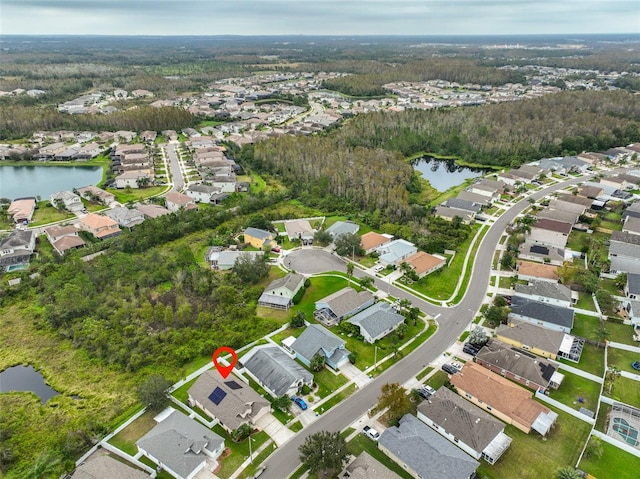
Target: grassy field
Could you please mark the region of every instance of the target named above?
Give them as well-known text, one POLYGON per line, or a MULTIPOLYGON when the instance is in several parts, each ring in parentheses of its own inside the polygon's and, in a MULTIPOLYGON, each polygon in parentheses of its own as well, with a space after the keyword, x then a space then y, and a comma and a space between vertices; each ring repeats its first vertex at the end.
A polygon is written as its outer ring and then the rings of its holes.
POLYGON ((0 411, 12 413, 3 417, 11 421, 2 425, 11 436, 2 446, 11 449, 16 459, 16 467, 32 465, 39 454, 58 449, 65 443, 69 434, 91 424, 113 430, 116 423, 133 414, 137 401, 135 395, 136 378, 102 366, 74 347, 71 343, 54 335, 44 324, 35 298, 27 298, 0 310, 0 371, 14 365, 29 364, 42 373, 47 384, 61 393, 43 405, 32 393, 17 393, 0 394, 0 411))
POLYGON ((614 382, 611 393, 609 393, 608 388, 605 386, 603 393, 613 399, 635 407, 640 408, 640 382, 624 377, 618 377, 614 382))
POLYGON ((576 305, 575 305, 578 309, 582 309, 592 311, 596 311, 595 305, 593 301, 593 297, 588 293, 584 292, 580 292, 578 301, 576 305))
POLYGON ((314 373, 314 382, 318 385, 318 389, 312 394, 315 396, 321 398, 327 397, 329 395, 334 392, 342 386, 347 383, 347 379, 341 374, 334 374, 328 369, 326 368, 322 370, 314 373))
MULTIPOLYGON (((220 470, 216 472, 216 476, 222 479, 227 479, 238 469, 244 460, 249 458, 250 453, 249 448, 249 438, 239 443, 234 443, 221 426, 218 425, 213 428, 213 431, 225 439, 225 446, 231 450, 231 454, 220 460, 221 464, 220 470)), ((253 451, 257 450, 263 443, 269 440, 269 436, 263 430, 251 436, 252 443, 251 447, 253 451)))
POLYGON ((153 428, 155 424, 154 418, 157 413, 155 412, 145 412, 145 413, 112 438, 109 443, 132 456, 134 456, 137 452, 136 440, 138 440, 153 428))
POLYGON ((596 420, 595 429, 601 432, 605 433, 608 426, 609 415, 611 411, 612 406, 606 403, 601 402, 600 406, 596 420))
POLYGON ((605 322, 605 327, 609 333, 607 340, 635 346, 640 346, 638 342, 633 340, 633 329, 631 325, 627 325, 610 320, 605 322))
POLYGON ((108 191, 115 195, 117 201, 123 204, 130 202, 135 202, 145 198, 156 196, 167 190, 167 186, 149 186, 151 187, 133 189, 129 188, 125 189, 108 189, 108 191))
POLYGON ((636 374, 640 374, 640 373, 631 367, 632 362, 637 360, 640 361, 640 353, 633 352, 611 347, 608 347, 607 352, 607 365, 616 367, 620 370, 636 374))
POLYGON ((576 463, 591 428, 589 424, 560 411, 555 410, 559 415, 556 424, 545 438, 534 432, 526 434, 512 426, 507 425, 504 432, 513 439, 512 444, 496 464, 492 466, 483 461, 478 469, 478 474, 489 479, 503 479, 507 478, 530 479, 551 478, 554 471, 560 467, 576 463))
POLYGON ((318 276, 311 278, 311 284, 306 290, 299 305, 293 307, 290 310, 291 315, 295 315, 297 311, 304 311, 308 320, 313 321, 313 313, 315 310, 315 302, 349 285, 346 278, 333 276, 318 276))
POLYGON ((331 398, 321 405, 317 410, 318 413, 321 414, 327 411, 351 395, 355 392, 357 388, 356 388, 355 384, 351 384, 342 391, 331 398))
POLYGON ((604 349, 585 343, 581 357, 580 362, 577 364, 571 361, 566 360, 562 358, 558 358, 558 361, 580 369, 600 377, 602 377, 604 373, 604 349))
POLYGON ((550 390, 550 397, 574 409, 579 410, 582 406, 595 412, 601 388, 600 384, 569 372, 563 369, 561 373, 565 376, 562 384, 558 390, 550 390))
POLYGON ((38 207, 35 209, 33 219, 29 226, 36 226, 45 225, 51 223, 75 218, 76 215, 66 210, 59 210, 54 207, 47 201, 42 201, 38 203, 38 207))
POLYGON ((433 367, 428 367, 425 369, 416 376, 416 379, 420 381, 434 369, 433 367))
POLYGON ((253 475, 259 468, 261 463, 265 461, 269 455, 273 453, 277 447, 275 443, 272 443, 257 455, 254 452, 253 458, 253 462, 248 465, 239 475, 239 479, 247 479, 253 475))
POLYGON ((583 458, 578 467, 585 472, 598 479, 637 479, 640 468, 640 458, 626 452, 614 446, 602 441, 603 449, 603 454, 601 458, 592 457, 590 458, 583 458))
POLYGON ((581 314, 577 313, 574 319, 574 325, 571 331, 572 335, 581 337, 593 340, 597 340, 596 332, 600 325, 600 320, 598 317, 581 314))
POLYGON ((424 384, 428 384, 436 390, 443 386, 448 379, 448 375, 444 371, 440 370, 429 378, 429 380, 424 384))

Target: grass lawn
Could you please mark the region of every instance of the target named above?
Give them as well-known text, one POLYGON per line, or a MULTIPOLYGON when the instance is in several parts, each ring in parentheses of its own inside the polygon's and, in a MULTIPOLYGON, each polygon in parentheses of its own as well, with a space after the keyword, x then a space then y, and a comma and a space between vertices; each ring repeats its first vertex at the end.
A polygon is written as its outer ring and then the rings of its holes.
POLYGON ((636 360, 640 360, 640 353, 637 353, 611 347, 608 347, 607 352, 607 358, 608 366, 614 366, 623 371, 632 372, 630 373, 638 374, 638 372, 631 367, 631 363, 636 360))
POLYGON ((288 328, 270 337, 275 343, 280 345, 283 340, 290 336, 298 337, 304 330, 306 328, 288 328))
POLYGON ((578 467, 585 472, 598 479, 636 479, 640 470, 640 458, 626 452, 612 445, 602 441, 603 449, 603 453, 601 458, 592 457, 590 458, 583 458, 578 467))
POLYGON ((411 475, 387 456, 377 447, 377 443, 369 439, 362 434, 359 434, 351 440, 348 444, 349 449, 354 456, 357 456, 365 451, 388 468, 405 479, 412 479, 411 475))
POLYGON ((194 379, 186 383, 182 386, 172 392, 173 396, 180 401, 186 404, 188 399, 188 391, 191 386, 196 382, 198 378, 194 378, 194 379))
POLYGON ((112 438, 109 443, 127 453, 133 456, 137 453, 137 447, 135 444, 140 438, 154 427, 155 423, 153 419, 157 413, 148 411, 141 416, 112 438))
POLYGON ((419 382, 421 380, 427 375, 435 368, 432 367, 428 367, 425 369, 416 376, 416 378, 419 382))
POLYGON ((609 333, 608 340, 621 343, 636 346, 640 344, 633 340, 633 329, 631 325, 627 325, 613 321, 609 320, 605 322, 605 327, 609 333))
POLYGON ((580 410, 580 407, 584 407, 595 412, 600 394, 601 385, 595 382, 564 370, 561 370, 565 377, 562 384, 558 390, 550 390, 550 397, 576 410, 580 410), (582 398, 582 403, 578 402, 578 398, 582 398))
POLYGON ((297 311, 304 311, 308 320, 313 322, 313 313, 315 310, 315 302, 349 285, 345 277, 325 276, 317 276, 310 278, 311 283, 305 292, 300 303, 291 309, 291 315, 295 315, 297 311))
POLYGON ((501 479, 508 478, 529 479, 550 478, 555 470, 563 466, 576 463, 589 434, 591 428, 589 424, 560 411, 553 409, 559 416, 555 426, 545 438, 532 431, 528 435, 510 425, 505 426, 505 433, 513 439, 510 447, 493 467, 482 461, 477 471, 480 476, 490 479, 501 479))
POLYGON ((602 377, 604 373, 604 348, 599 348, 593 345, 587 344, 585 343, 581 357, 580 362, 577 364, 571 361, 566 360, 562 358, 558 358, 558 361, 580 369, 600 377, 602 377))
POLYGON ((320 414, 325 412, 353 394, 357 389, 355 384, 351 384, 346 388, 342 391, 331 398, 321 405, 316 411, 320 414))
POLYGON ((499 280, 499 288, 510 289, 512 288, 512 278, 510 277, 506 277, 502 276, 499 280))
POLYGON ((611 394, 609 394, 607 386, 605 387, 603 393, 613 399, 635 407, 640 408, 640 382, 624 377, 617 377, 614 382, 611 394))
MULTIPOLYGON (((221 459, 221 468, 215 475, 221 478, 225 479, 229 478, 240 466, 244 460, 249 458, 249 438, 239 443, 233 442, 229 436, 220 425, 216 425, 213 429, 214 432, 225 438, 225 446, 231 449, 231 454, 225 458, 221 459)), ((265 442, 270 438, 265 431, 261 431, 251 436, 252 441, 252 451, 256 450, 265 442)))
POLYGON ((294 432, 298 432, 303 429, 303 427, 300 421, 298 420, 288 426, 290 430, 294 432))
POLYGON ((431 376, 425 384, 427 384, 432 387, 436 390, 443 386, 448 379, 448 374, 441 370, 440 370, 431 376))
POLYGON ((167 190, 167 186, 150 186, 152 187, 133 189, 113 189, 109 188, 108 191, 115 195, 117 201, 123 204, 133 201, 134 202, 144 198, 158 195, 167 190))
POLYGON ((581 314, 577 313, 574 318, 574 325, 571 331, 572 335, 581 337, 593 340, 597 340, 596 332, 600 325, 600 320, 598 317, 581 314))
POLYGON ((601 401, 599 412, 598 410, 598 415, 596 419, 595 429, 601 432, 606 433, 606 429, 608 426, 609 413, 611 412, 612 406, 601 401))
POLYGON ((341 374, 335 374, 325 367, 324 369, 318 372, 314 373, 314 381, 318 386, 318 388, 312 395, 321 398, 327 397, 349 381, 341 374))
POLYGON ((76 218, 75 214, 65 210, 59 210, 54 207, 48 202, 44 201, 38 203, 37 207, 34 211, 33 219, 29 226, 35 226, 44 225, 55 222, 76 218))
POLYGON ((248 465, 239 475, 239 479, 247 479, 256 473, 260 466, 267 458, 270 455, 274 452, 277 447, 275 443, 272 443, 257 455, 253 454, 253 462, 248 465))
POLYGON ((575 308, 582 309, 592 311, 596 311, 595 305, 591 294, 584 292, 579 292, 579 298, 575 308))

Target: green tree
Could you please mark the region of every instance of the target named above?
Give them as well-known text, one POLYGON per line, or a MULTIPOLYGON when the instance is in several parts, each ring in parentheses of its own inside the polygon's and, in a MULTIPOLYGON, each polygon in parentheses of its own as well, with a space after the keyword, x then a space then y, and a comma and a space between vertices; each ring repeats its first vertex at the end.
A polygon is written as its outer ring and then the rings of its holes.
POLYGON ((404 338, 407 331, 408 326, 407 325, 404 321, 403 323, 399 324, 395 332, 400 340, 404 338))
POLYGON ((317 231, 314 235, 314 243, 321 246, 326 246, 330 244, 333 240, 333 238, 330 233, 327 232, 323 230, 319 231, 317 231))
POLYGON ((598 341, 597 347, 598 346, 599 347, 603 345, 606 341, 610 335, 609 331, 606 328, 603 322, 601 320, 598 328, 594 329, 594 333, 598 341))
POLYGON ((354 268, 354 264, 350 262, 349 261, 346 265, 346 271, 348 279, 349 285, 351 285, 351 279, 353 275, 354 268))
POLYGON ((360 286, 365 289, 368 289, 372 287, 374 283, 374 279, 372 277, 368 276, 364 276, 359 280, 360 282, 360 286))
POLYGON ((409 411, 411 404, 406 389, 402 387, 397 383, 387 383, 381 387, 381 394, 378 398, 377 410, 388 408, 387 415, 389 419, 389 423, 394 425, 398 423, 401 417, 409 411))
POLYGON ((599 459, 602 457, 603 451, 603 444, 601 438, 594 436, 590 436, 589 440, 585 449, 585 457, 589 458, 593 457, 599 459))
POLYGON ((149 177, 145 176, 142 176, 136 179, 136 183, 139 188, 143 188, 149 185, 150 184, 150 180, 149 177))
POLYGON ((171 382, 161 375, 157 374, 148 377, 144 382, 140 384, 137 390, 139 401, 153 411, 157 411, 162 409, 169 404, 168 391, 171 386, 171 382))
POLYGON ((571 466, 565 466, 558 469, 555 474, 555 479, 581 479, 582 476, 571 466))
POLYGON ((274 408, 284 412, 288 411, 291 404, 291 400, 287 395, 283 395, 275 399, 271 403, 274 408))
POLYGON ((625 273, 621 273, 616 276, 616 277, 614 281, 618 289, 623 290, 627 283, 627 274, 625 273))
POLYGON ((315 354, 311 360, 310 365, 310 369, 315 372, 319 372, 320 371, 324 368, 326 362, 326 358, 327 357, 319 352, 315 354))
POLYGON ((269 273, 269 266, 264 255, 258 255, 254 256, 248 253, 243 253, 238 256, 232 269, 233 271, 243 283, 247 283, 254 284, 267 277, 269 273))
POLYGON ((304 326, 307 318, 306 319, 306 314, 304 311, 300 310, 296 312, 296 313, 292 318, 290 322, 290 326, 294 328, 299 328, 304 326))
POLYGON ((311 476, 322 470, 324 477, 328 477, 330 472, 336 472, 342 469, 343 463, 346 461, 350 454, 345 441, 338 432, 321 431, 307 437, 304 442, 299 448, 299 458, 305 468, 309 470, 311 476))
POLYGON ((470 332, 468 338, 468 342, 474 345, 482 346, 488 342, 489 338, 483 327, 475 326, 470 332))
POLYGON ((346 256, 361 255, 360 237, 356 234, 347 233, 339 236, 334 241, 336 253, 341 256, 346 256))
POLYGON ((247 227, 251 227, 273 232, 274 230, 273 224, 263 215, 261 214, 257 214, 250 217, 246 225, 247 227))
POLYGON ((600 287, 595 293, 596 300, 602 311, 608 314, 613 313, 617 303, 614 298, 613 295, 606 290, 600 287))
POLYGON ((417 321, 421 313, 420 309, 416 307, 411 307, 407 312, 407 320, 411 320, 414 326, 418 325, 417 324, 417 321))
POLYGON ((486 320, 496 325, 500 324, 507 320, 508 315, 507 308, 503 308, 491 305, 484 313, 486 320))
POLYGON ((253 430, 252 426, 246 423, 244 423, 237 428, 231 432, 231 437, 234 442, 241 442, 252 434, 253 430))

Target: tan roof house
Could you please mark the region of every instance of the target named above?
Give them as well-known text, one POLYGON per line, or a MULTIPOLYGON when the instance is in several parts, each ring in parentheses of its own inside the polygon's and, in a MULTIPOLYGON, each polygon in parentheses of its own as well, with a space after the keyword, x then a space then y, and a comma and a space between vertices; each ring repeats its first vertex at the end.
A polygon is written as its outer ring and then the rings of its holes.
POLYGON ((432 255, 425 252, 419 251, 405 260, 413 269, 416 274, 421 278, 431 273, 444 266, 446 262, 444 258, 432 255))
POLYGON ((533 280, 540 280, 544 281, 557 282, 559 281, 558 268, 557 266, 543 264, 526 261, 517 261, 517 266, 518 276, 520 279, 533 280))
POLYGON ((361 241, 361 247, 365 250, 365 254, 369 254, 377 248, 390 242, 391 238, 381 234, 374 232, 369 232, 362 235, 360 239, 361 241))
POLYGON ((533 399, 531 392, 473 362, 467 362, 460 373, 452 375, 450 379, 451 384, 457 389, 458 394, 482 409, 486 410, 503 421, 528 434, 532 428, 545 436, 557 418, 557 414, 533 399))
POLYGON ((23 198, 12 201, 7 211, 8 215, 13 217, 14 222, 19 223, 26 221, 30 222, 33 216, 35 210, 36 204, 36 198, 23 198))
POLYGON ((99 239, 106 239, 121 234, 121 229, 116 221, 108 217, 92 213, 88 213, 85 217, 80 219, 78 226, 81 230, 89 232, 99 239))
POLYGON ((63 226, 55 225, 45 229, 44 231, 47 238, 53 247, 59 255, 63 255, 68 250, 81 247, 85 245, 84 240, 78 236, 78 230, 73 226, 63 226))
POLYGON ((77 467, 70 477, 72 479, 111 479, 115 478, 122 479, 149 479, 149 475, 139 470, 129 466, 122 462, 113 458, 107 454, 99 455, 94 454, 88 460, 77 467))
POLYGON ((176 192, 172 191, 166 195, 166 206, 169 211, 174 212, 178 211, 182 208, 187 209, 198 209, 194 199, 189 196, 176 192))
POLYGON ((90 201, 98 201, 103 204, 108 206, 110 204, 115 201, 115 196, 111 193, 108 192, 93 185, 88 186, 84 187, 77 190, 80 196, 90 201))

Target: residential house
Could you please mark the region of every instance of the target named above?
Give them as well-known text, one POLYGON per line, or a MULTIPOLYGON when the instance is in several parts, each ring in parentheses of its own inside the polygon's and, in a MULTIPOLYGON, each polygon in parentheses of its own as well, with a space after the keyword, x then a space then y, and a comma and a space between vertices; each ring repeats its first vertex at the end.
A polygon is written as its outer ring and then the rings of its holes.
POLYGON ((424 479, 470 479, 479 465, 478 462, 411 414, 407 414, 399 420, 399 425, 387 428, 381 435, 378 441, 378 448, 415 478, 424 479))
POLYGON ((165 200, 166 206, 168 210, 172 212, 176 212, 182 209, 193 209, 197 208, 194 199, 184 194, 179 193, 174 191, 171 191, 166 195, 165 200))
POLYGON ((158 205, 150 203, 151 204, 136 204, 135 209, 139 211, 147 218, 151 218, 151 219, 166 215, 172 213, 168 209, 158 205))
POLYGON ((469 201, 482 206, 488 206, 492 202, 493 198, 480 194, 474 193, 467 188, 459 192, 457 196, 458 199, 469 201))
POLYGON ((468 224, 475 219, 475 213, 455 208, 450 207, 445 205, 440 205, 435 208, 434 212, 434 216, 435 216, 448 221, 453 221, 456 217, 465 224, 468 224))
POLYGON ((122 479, 149 479, 149 475, 142 471, 129 466, 123 462, 106 454, 93 453, 89 459, 81 463, 71 474, 70 479, 111 479, 115 478, 122 479))
POLYGON ((139 451, 159 467, 167 472, 177 479, 193 479, 199 472, 204 470, 213 471, 217 466, 217 460, 224 450, 224 439, 195 420, 172 408, 168 408, 154 418, 156 424, 152 429, 136 442, 139 451))
POLYGON ((20 269, 24 269, 29 266, 31 256, 35 250, 36 240, 36 236, 32 230, 15 230, 10 232, 8 236, 0 240, 0 270, 5 271, 10 271, 20 269))
POLYGON ((61 142, 57 142, 46 146, 41 147, 38 152, 37 157, 38 158, 43 160, 47 160, 54 159, 55 156, 65 151, 67 148, 65 144, 61 142))
POLYGON ((152 181, 152 176, 150 172, 146 170, 133 170, 129 171, 126 171, 115 178, 115 187, 119 189, 128 188, 139 188, 142 181, 145 177, 149 182, 152 181))
POLYGON ((640 235, 640 219, 632 216, 627 216, 623 223, 622 230, 623 232, 633 234, 640 235))
POLYGON ((421 278, 443 267, 446 263, 446 259, 438 255, 433 255, 420 251, 406 258, 405 262, 410 265, 419 278, 421 278))
POLYGON ((627 279, 626 284, 624 288, 625 296, 630 299, 636 300, 640 299, 640 274, 630 273, 627 275, 627 279))
POLYGON ((412 243, 402 239, 397 239, 377 248, 376 250, 379 254, 379 263, 384 266, 391 265, 398 265, 408 258, 408 257, 417 253, 417 247, 412 243))
POLYGON ((338 237, 344 234, 356 234, 359 230, 359 225, 353 222, 349 221, 337 221, 326 229, 326 232, 329 233, 334 240, 338 237))
POLYGON ((536 218, 539 220, 550 220, 554 221, 568 224, 573 225, 578 221, 580 215, 578 213, 569 211, 552 208, 546 208, 536 214, 536 218))
POLYGON ((610 241, 608 258, 610 261, 610 270, 611 274, 626 273, 640 274, 640 235, 619 231, 613 231, 610 241))
POLYGON ((206 258, 212 269, 221 270, 229 270, 234 267, 237 260, 241 255, 248 256, 253 260, 257 257, 262 257, 265 253, 262 251, 252 251, 230 250, 224 250, 220 247, 210 247, 206 254, 206 258))
POLYGON ((524 350, 535 354, 539 356, 555 360, 558 356, 575 362, 579 362, 584 344, 584 339, 578 338, 556 330, 549 329, 523 321, 510 321, 508 325, 499 325, 495 332, 496 339, 504 343, 524 350))
POLYGON ((565 194, 560 194, 558 198, 553 198, 549 203, 548 208, 557 210, 568 211, 580 215, 584 214, 586 210, 590 208, 593 202, 591 199, 579 195, 565 194))
POLYGON ((270 249, 277 246, 276 238, 277 234, 272 232, 253 227, 249 227, 244 230, 244 242, 249 244, 254 247, 260 249, 268 248, 270 249))
POLYGON ((624 210, 622 214, 622 217, 623 223, 629 215, 636 218, 640 218, 640 201, 638 201, 631 204, 624 210))
MULTIPOLYGON (((480 181, 471 184, 464 190, 470 193, 483 197, 486 202, 491 203, 499 199, 502 192, 504 192, 504 187, 501 188, 490 184, 485 182, 480 181)), ((505 183, 496 181, 495 183, 499 183, 504 185, 505 183)))
POLYGON ((443 206, 450 208, 459 210, 464 213, 473 215, 473 217, 481 211, 482 205, 474 202, 458 198, 450 198, 444 202, 443 206))
POLYGON ((136 132, 131 131, 119 130, 114 133, 114 138, 118 141, 125 142, 129 142, 133 141, 136 137, 137 136, 136 132))
POLYGON ((561 284, 544 281, 535 280, 526 285, 520 284, 515 284, 515 296, 517 296, 536 301, 547 303, 558 306, 566 307, 570 307, 574 302, 572 295, 571 289, 561 284))
POLYGON ((317 324, 310 324, 294 342, 290 346, 291 350, 296 354, 296 358, 309 367, 313 358, 317 354, 324 355, 326 364, 333 369, 337 370, 348 361, 348 357, 350 353, 346 348, 346 342, 322 326, 317 324))
POLYGON ((384 235, 374 232, 369 232, 362 235, 360 239, 360 243, 362 248, 365 252, 365 254, 370 254, 378 248, 389 243, 393 239, 388 235, 384 235))
POLYGON ((284 222, 285 229, 289 240, 299 239, 305 241, 312 240, 314 235, 314 231, 311 226, 308 220, 288 220, 284 222))
POLYGON ((363 451, 349 464, 339 476, 341 477, 352 479, 402 479, 399 475, 389 469, 384 465, 370 455, 365 451, 363 451))
POLYGON ((30 197, 25 198, 20 198, 12 201, 7 210, 7 214, 12 217, 15 223, 27 223, 31 221, 36 207, 36 198, 30 197))
POLYGON ((220 189, 214 186, 201 184, 192 184, 185 190, 185 194, 193 199, 197 203, 204 203, 206 204, 215 203, 215 197, 220 193, 220 189))
POLYGON ((288 274, 271 282, 267 287, 258 300, 258 305, 278 309, 288 309, 293 303, 293 299, 304 286, 306 278, 300 274, 294 273, 288 273, 288 274))
POLYGON ((620 174, 615 176, 606 176, 600 179, 601 184, 613 187, 620 190, 629 190, 635 188, 640 180, 639 178, 629 175, 620 174))
POLYGON ((592 165, 595 165, 599 163, 607 161, 607 156, 599 153, 587 152, 583 152, 578 155, 577 158, 582 160, 592 165))
POLYGON ((495 464, 511 444, 512 439, 504 433, 505 425, 445 387, 441 387, 427 400, 420 403, 417 409, 417 418, 468 454, 476 460, 484 459, 490 464, 495 464))
POLYGON ((585 197, 591 199, 596 199, 600 197, 604 194, 604 190, 601 186, 597 185, 582 185, 578 190, 580 196, 585 197))
POLYGON ((119 227, 116 221, 108 217, 92 213, 90 213, 79 220, 78 228, 82 230, 90 233, 97 238, 102 240, 119 235, 122 232, 119 227))
POLYGON ((623 305, 628 315, 631 324, 635 331, 640 325, 640 300, 630 299, 626 299, 623 305))
POLYGON ((467 362, 459 373, 450 377, 451 384, 457 389, 457 393, 477 406, 489 412, 504 422, 510 424, 528 434, 533 429, 543 436, 547 434, 557 419, 557 414, 533 399, 531 392, 473 362, 467 362))
POLYGON ((50 195, 50 201, 51 205, 57 209, 61 208, 66 209, 71 212, 76 212, 81 211, 84 207, 80 196, 70 191, 62 191, 50 195))
POLYGON ((131 209, 121 206, 120 206, 107 210, 104 214, 108 217, 116 221, 121 227, 131 229, 135 226, 144 222, 145 218, 144 214, 136 209, 131 209))
POLYGON ((111 157, 114 159, 123 160, 127 155, 136 154, 147 154, 147 149, 145 145, 138 143, 134 144, 118 144, 115 148, 111 153, 111 157))
POLYGON ((78 153, 79 149, 79 145, 75 145, 66 149, 62 152, 55 155, 55 160, 64 161, 70 161, 74 159, 78 153))
POLYGON ((218 371, 211 369, 201 374, 192 386, 188 390, 188 402, 191 407, 197 406, 213 419, 217 420, 220 425, 229 433, 245 424, 255 427, 256 422, 266 414, 270 412, 270 403, 257 393, 245 382, 232 374, 226 378, 222 377, 218 371))
POLYGON ((111 193, 92 185, 90 185, 85 187, 77 189, 78 193, 81 197, 93 202, 99 202, 107 206, 115 201, 115 196, 111 193))
POLYGON ((274 397, 289 396, 297 394, 304 385, 311 386, 314 379, 312 374, 293 359, 279 347, 271 345, 261 345, 255 347, 244 356, 241 361, 247 373, 270 394, 274 397))
POLYGON ((363 337, 365 341, 371 344, 393 332, 400 324, 404 323, 405 318, 394 310, 391 304, 381 301, 347 319, 346 321, 359 327, 360 333, 363 337))
POLYGON ((80 160, 89 160, 98 156, 104 149, 97 143, 93 142, 80 147, 75 155, 75 159, 80 160))
POLYGON ((572 224, 546 219, 538 219, 531 229, 525 240, 527 242, 555 248, 564 249, 566 245, 572 228, 572 224))
POLYGON ((474 181, 473 185, 483 185, 492 188, 496 191, 501 195, 507 191, 507 185, 501 181, 483 177, 478 181, 474 181))
POLYGON ((318 320, 328 325, 332 325, 338 323, 346 317, 351 316, 374 304, 375 298, 372 293, 366 290, 359 292, 350 287, 346 287, 338 291, 315 302, 315 308, 314 317, 318 320))
POLYGON ((49 227, 44 230, 45 235, 57 253, 62 256, 66 251, 84 246, 86 245, 83 239, 79 237, 77 229, 73 225, 65 226, 55 225, 49 227))
POLYGON ((568 334, 572 330, 574 319, 574 310, 572 309, 553 305, 516 296, 512 296, 511 311, 509 314, 509 320, 525 321, 550 329, 558 330, 568 334))
POLYGON ((542 245, 524 242, 519 247, 519 252, 518 257, 522 259, 542 263, 548 263, 555 266, 561 266, 565 260, 565 251, 562 249, 549 247, 542 245))
POLYGON ((491 338, 478 353, 475 358, 476 363, 511 380, 536 391, 546 391, 550 388, 557 389, 560 385, 564 377, 558 370, 558 364, 550 361, 546 361, 532 354, 516 348, 512 348, 507 344, 491 338))
POLYGON ((529 280, 527 281, 536 280, 555 282, 559 282, 558 267, 553 265, 540 264, 527 261, 516 261, 516 269, 518 272, 519 279, 529 280))
POLYGON ((153 143, 155 140, 157 136, 157 132, 155 131, 151 131, 147 130, 140 133, 140 139, 145 142, 149 143, 153 143))

